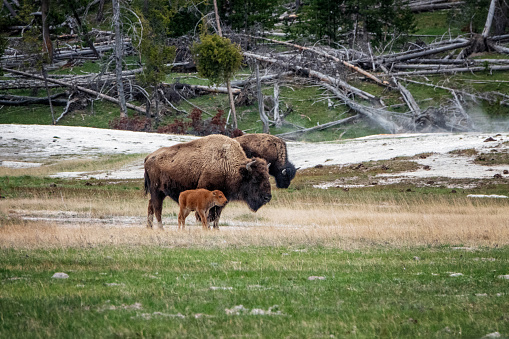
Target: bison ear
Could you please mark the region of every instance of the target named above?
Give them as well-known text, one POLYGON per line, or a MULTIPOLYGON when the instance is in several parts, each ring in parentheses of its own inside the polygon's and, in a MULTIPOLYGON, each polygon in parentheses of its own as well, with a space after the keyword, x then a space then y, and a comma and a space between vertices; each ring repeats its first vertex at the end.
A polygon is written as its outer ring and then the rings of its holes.
POLYGON ((212 194, 213 196, 217 196, 217 192, 215 191, 213 191, 212 194))

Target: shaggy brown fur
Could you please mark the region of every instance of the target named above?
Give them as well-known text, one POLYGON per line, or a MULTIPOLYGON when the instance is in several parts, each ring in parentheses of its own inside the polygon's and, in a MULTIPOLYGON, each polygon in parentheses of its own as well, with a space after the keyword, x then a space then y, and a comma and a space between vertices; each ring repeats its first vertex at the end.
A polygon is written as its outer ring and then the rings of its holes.
POLYGON ((247 134, 235 138, 241 145, 248 157, 259 157, 265 159, 270 166, 269 169, 269 174, 274 176, 276 180, 276 184, 278 188, 287 188, 294 177, 296 173, 296 169, 292 163, 288 161, 287 149, 285 141, 275 136, 267 134, 247 134))
POLYGON ((221 207, 225 206, 228 201, 222 192, 218 190, 211 191, 204 189, 197 189, 195 190, 188 190, 180 193, 179 198, 179 205, 180 209, 178 217, 178 229, 182 228, 182 231, 185 227, 185 220, 191 211, 196 211, 199 215, 201 219, 203 229, 208 229, 209 227, 207 220, 208 219, 209 211, 212 207, 217 206, 221 207))
MULTIPOLYGON (((212 190, 221 190, 229 201, 234 200, 245 201, 254 212, 271 200, 271 190, 267 162, 259 158, 249 159, 238 142, 228 137, 220 135, 212 135, 170 147, 163 147, 149 155, 145 159, 145 191, 150 194, 147 223, 148 227, 152 227, 153 215, 157 218, 158 226, 162 228, 161 217, 163 199, 168 196, 178 203, 179 194, 186 190, 201 188, 212 190)), ((220 215, 222 207, 215 207, 210 211, 209 219, 214 218, 214 227, 218 227, 216 220, 220 215)))

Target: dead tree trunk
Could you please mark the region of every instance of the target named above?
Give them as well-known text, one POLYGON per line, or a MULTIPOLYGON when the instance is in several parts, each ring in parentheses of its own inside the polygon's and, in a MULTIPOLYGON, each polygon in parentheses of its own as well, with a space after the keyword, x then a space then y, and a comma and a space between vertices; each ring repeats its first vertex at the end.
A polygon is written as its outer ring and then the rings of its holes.
POLYGON ((96 17, 96 21, 98 22, 102 22, 103 20, 104 6, 105 0, 100 0, 99 3, 99 7, 97 11, 96 17))
POLYGON ((264 110, 263 95, 261 89, 261 84, 259 74, 259 66, 257 61, 255 68, 256 70, 256 76, 257 94, 259 110, 260 119, 261 119, 263 126, 263 133, 269 133, 269 120, 264 110))
POLYGON ((47 73, 43 63, 42 65, 41 72, 43 76, 45 84, 46 92, 47 92, 48 100, 50 108, 52 119, 52 124, 54 125, 56 124, 55 119, 55 115, 52 103, 49 87, 48 88, 47 73))
POLYGON ((487 38, 489 35, 490 30, 492 25, 493 19, 495 12, 497 0, 491 0, 490 7, 488 13, 487 19, 482 33, 482 37, 487 38))
POLYGON ((274 120, 276 128, 280 128, 282 125, 281 117, 279 111, 279 84, 276 82, 274 85, 274 112, 273 117, 274 115, 274 120))
POLYGON ((213 0, 214 10, 215 14, 215 18, 217 27, 218 34, 221 38, 222 36, 222 32, 220 24, 220 20, 218 11, 217 0, 213 0))
POLYGON ((233 118, 233 129, 237 129, 238 127, 236 112, 234 98, 233 99, 233 94, 230 82, 230 79, 228 79, 226 84, 227 86, 229 98, 230 107, 232 112, 233 118))
POLYGON ((50 0, 41 0, 42 26, 43 47, 43 51, 47 53, 50 63, 53 63, 53 46, 50 37, 48 18, 49 9, 50 5, 50 0))
POLYGON ((115 55, 116 69, 117 91, 120 108, 120 117, 123 118, 127 117, 127 111, 125 98, 122 77, 122 60, 123 48, 121 32, 120 23, 120 7, 119 0, 112 0, 113 10, 113 18, 115 30, 115 55))

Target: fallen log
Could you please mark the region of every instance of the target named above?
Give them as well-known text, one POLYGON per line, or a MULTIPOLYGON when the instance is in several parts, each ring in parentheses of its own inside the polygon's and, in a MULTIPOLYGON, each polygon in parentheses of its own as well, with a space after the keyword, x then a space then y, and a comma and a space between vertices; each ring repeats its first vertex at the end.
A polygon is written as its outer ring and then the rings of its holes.
MULTIPOLYGON (((4 90, 15 89, 27 89, 41 88, 45 87, 43 81, 30 79, 18 79, 14 80, 0 80, 0 89, 4 90)), ((106 83, 112 82, 116 80, 113 76, 106 76, 101 78, 95 79, 90 79, 90 77, 81 77, 77 76, 79 77, 74 77, 70 80, 73 80, 73 85, 77 85, 85 87, 94 86, 101 86, 106 83)), ((52 84, 48 84, 48 87, 52 88, 57 87, 62 87, 61 85, 54 83, 52 84)), ((133 79, 136 75, 131 75, 122 77, 125 80, 133 79)), ((48 77, 48 80, 53 79, 58 80, 53 77, 48 77)))
POLYGON ((493 44, 489 44, 489 47, 498 52, 498 53, 505 54, 509 54, 509 48, 498 45, 493 44))
MULTIPOLYGON (((378 64, 385 64, 394 63, 400 61, 404 61, 419 58, 424 56, 436 54, 444 51, 451 50, 459 48, 464 47, 470 44, 470 40, 459 38, 453 40, 443 41, 436 43, 428 45, 418 50, 413 50, 402 52, 385 55, 378 56, 374 58, 374 62, 378 64)), ((353 64, 366 63, 370 63, 372 62, 371 58, 364 57, 359 59, 352 62, 353 64)))
MULTIPOLYGON (((35 98, 23 100, 8 100, 0 99, 0 105, 7 106, 18 106, 35 105, 33 104, 42 105, 49 105, 49 101, 47 97, 43 98, 35 98)), ((57 99, 51 99, 51 104, 55 106, 64 106, 67 104, 67 100, 57 99)))
MULTIPOLYGON (((393 63, 421 57, 440 53, 446 51, 452 50, 468 46, 472 43, 467 40, 467 41, 450 44, 441 47, 433 48, 426 49, 418 52, 409 53, 400 55, 390 56, 381 56, 376 58, 374 62, 380 62, 384 64, 389 64, 393 63)), ((364 62, 370 62, 370 60, 364 60, 364 62)))
MULTIPOLYGON (((274 74, 270 74, 263 76, 260 77, 260 81, 263 82, 268 81, 282 77, 293 75, 295 73, 292 71, 287 71, 289 72, 285 72, 274 74)), ((247 84, 254 81, 254 79, 250 78, 251 79, 231 81, 231 86, 238 87, 243 87, 247 84)))
MULTIPOLYGON (((119 100, 110 96, 89 89, 81 86, 77 86, 73 84, 58 80, 54 79, 47 79, 47 81, 61 85, 65 87, 73 88, 88 94, 93 95, 100 98, 114 103, 119 104, 119 100)), ((33 74, 16 70, 5 68, 1 68, 6 72, 8 72, 29 77, 40 80, 44 80, 44 77, 33 74)), ((145 113, 145 109, 132 104, 126 103, 127 108, 128 108, 144 114, 145 113)))
POLYGON ((298 135, 314 131, 327 129, 328 128, 344 124, 355 121, 356 120, 360 117, 360 114, 357 114, 357 115, 346 118, 339 120, 330 122, 309 128, 302 129, 294 131, 278 134, 274 135, 276 136, 285 139, 292 139, 298 135))
POLYGON ((377 109, 359 104, 349 98, 337 88, 328 84, 322 82, 321 85, 323 86, 343 101, 344 101, 347 106, 373 122, 385 130, 390 133, 397 133, 401 131, 401 128, 391 121, 383 117, 381 113, 390 114, 390 112, 381 109, 377 109))
MULTIPOLYGON (((49 103, 48 97, 32 97, 28 96, 8 95, 0 95, 0 104, 8 106, 21 106, 26 105, 39 104, 48 105, 49 103)), ((49 100, 50 99, 53 105, 60 106, 66 105, 67 101, 63 100, 56 99, 66 94, 63 91, 62 93, 58 93, 50 96, 49 100)))
MULTIPOLYGON (((436 64, 441 65, 470 65, 472 66, 481 65, 485 63, 494 64, 509 64, 509 59, 463 59, 459 60, 453 59, 412 59, 405 61, 408 64, 421 64, 432 65, 436 64)), ((400 64, 396 64, 392 66, 399 65, 400 64)))
POLYGON ((444 2, 432 4, 424 4, 410 5, 409 7, 411 11, 415 13, 422 12, 427 12, 439 10, 450 9, 464 5, 464 1, 460 1, 456 2, 444 2))
MULTIPOLYGON (((185 87, 195 90, 208 91, 206 92, 228 94, 228 91, 226 87, 207 86, 201 85, 192 85, 183 83, 179 83, 175 85, 177 89, 182 89, 185 87)), ((232 88, 232 93, 235 94, 240 94, 241 90, 237 88, 232 88)), ((174 85, 172 84, 164 82, 162 84, 166 86, 170 86, 174 85)))
MULTIPOLYGON (((425 70, 407 72, 391 73, 390 76, 406 76, 423 75, 442 74, 446 74, 462 72, 469 72, 492 71, 498 71, 509 70, 509 64, 504 66, 486 66, 488 67, 480 66, 472 67, 452 68, 448 68, 425 70)), ((383 74, 379 76, 384 76, 383 74)))

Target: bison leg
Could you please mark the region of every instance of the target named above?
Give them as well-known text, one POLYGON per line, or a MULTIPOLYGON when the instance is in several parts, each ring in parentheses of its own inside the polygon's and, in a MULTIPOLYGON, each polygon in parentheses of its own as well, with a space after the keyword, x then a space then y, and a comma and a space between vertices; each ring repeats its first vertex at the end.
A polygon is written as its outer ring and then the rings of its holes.
POLYGON ((153 217, 155 214, 156 220, 156 228, 163 229, 162 222, 162 210, 163 200, 165 196, 160 194, 151 194, 151 198, 149 201, 148 212, 147 223, 147 227, 148 227, 152 228, 153 217))
POLYGON ((210 211, 208 216, 208 220, 211 222, 213 222, 213 229, 218 230, 219 230, 219 225, 218 227, 220 217, 224 206, 214 206, 210 211))
POLYGON ((178 229, 182 228, 183 231, 185 227, 185 220, 189 214, 190 212, 190 210, 181 208, 179 212, 178 219, 178 229))
POLYGON ((204 230, 208 230, 209 226, 208 225, 208 220, 207 213, 201 210, 197 211, 197 212, 199 215, 202 223, 202 227, 204 230))
POLYGON ((152 228, 153 226, 154 209, 151 198, 150 200, 149 198, 148 209, 147 224, 147 228, 152 228))

